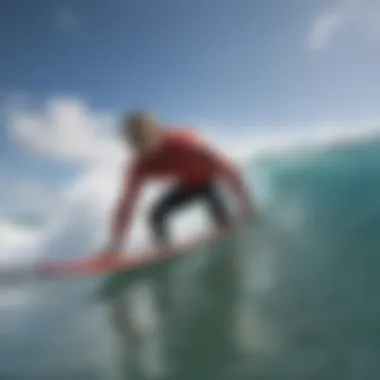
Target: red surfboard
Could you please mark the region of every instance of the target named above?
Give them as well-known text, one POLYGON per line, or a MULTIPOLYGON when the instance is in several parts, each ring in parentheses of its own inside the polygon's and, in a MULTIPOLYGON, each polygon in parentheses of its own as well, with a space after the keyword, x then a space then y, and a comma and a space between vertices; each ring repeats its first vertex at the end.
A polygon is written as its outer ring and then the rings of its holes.
POLYGON ((200 238, 165 246, 160 246, 147 251, 143 251, 137 254, 130 255, 100 256, 69 260, 64 260, 60 261, 56 260, 45 262, 38 267, 38 273, 44 277, 77 277, 103 275, 132 271, 139 268, 151 265, 159 261, 179 257, 190 251, 199 249, 215 241, 225 235, 228 231, 224 230, 208 234, 200 238))

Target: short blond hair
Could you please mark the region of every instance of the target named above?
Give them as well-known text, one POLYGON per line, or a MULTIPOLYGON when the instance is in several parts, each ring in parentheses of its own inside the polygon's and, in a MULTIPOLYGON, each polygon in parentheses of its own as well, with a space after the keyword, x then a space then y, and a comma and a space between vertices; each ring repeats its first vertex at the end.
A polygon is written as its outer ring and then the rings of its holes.
POLYGON ((158 128, 158 121, 155 115, 148 111, 144 111, 140 110, 138 111, 134 111, 125 115, 123 118, 122 127, 123 134, 127 136, 133 136, 139 133, 140 130, 147 128, 151 129, 152 128, 158 128))

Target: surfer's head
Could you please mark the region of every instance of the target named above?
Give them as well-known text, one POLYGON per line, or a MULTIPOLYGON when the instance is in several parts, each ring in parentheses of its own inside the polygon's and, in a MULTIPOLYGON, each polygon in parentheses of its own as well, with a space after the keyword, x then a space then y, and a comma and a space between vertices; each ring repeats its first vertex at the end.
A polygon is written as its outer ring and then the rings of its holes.
POLYGON ((132 148, 141 154, 152 153, 159 148, 161 142, 162 132, 162 127, 154 115, 148 112, 142 111, 136 111, 138 112, 133 112, 125 116, 122 123, 122 131, 123 137, 132 148))

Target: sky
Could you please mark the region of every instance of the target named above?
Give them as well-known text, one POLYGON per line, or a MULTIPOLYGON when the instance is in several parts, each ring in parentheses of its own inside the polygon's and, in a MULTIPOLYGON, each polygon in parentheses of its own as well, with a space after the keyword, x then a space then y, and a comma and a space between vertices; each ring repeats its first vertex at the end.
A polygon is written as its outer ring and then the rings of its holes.
MULTIPOLYGON (((220 140, 224 149, 237 152, 253 146, 257 135, 286 134, 316 131, 323 127, 352 126, 358 129, 379 123, 380 75, 380 0, 267 0, 263 1, 243 0, 83 0, 79 1, 47 0, 2 0, 0 6, 0 235, 9 236, 9 223, 20 215, 31 213, 50 214, 75 192, 95 200, 99 195, 91 188, 102 183, 101 176, 114 171, 123 158, 123 151, 117 139, 118 118, 125 112, 135 108, 149 108, 169 124, 193 125, 220 140)), ((113 185, 107 191, 109 201, 118 187, 113 185)), ((117 181, 117 172, 103 181, 117 181)))

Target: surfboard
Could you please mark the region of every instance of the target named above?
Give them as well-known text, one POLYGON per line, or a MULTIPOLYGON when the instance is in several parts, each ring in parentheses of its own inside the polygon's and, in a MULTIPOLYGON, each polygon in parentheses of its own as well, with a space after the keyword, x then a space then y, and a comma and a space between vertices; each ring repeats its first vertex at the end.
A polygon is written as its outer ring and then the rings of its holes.
POLYGON ((101 255, 99 256, 86 257, 79 259, 55 260, 47 261, 40 265, 37 270, 41 276, 54 278, 71 277, 104 276, 130 273, 149 268, 155 265, 170 261, 213 242, 228 233, 228 231, 218 231, 201 236, 196 239, 191 239, 173 244, 162 246, 158 246, 150 250, 139 252, 130 252, 126 254, 117 254, 106 257, 101 255))
POLYGON ((93 254, 82 258, 46 261, 33 269, 39 278, 48 279, 62 279, 92 277, 100 278, 102 282, 95 292, 97 298, 108 298, 118 294, 131 282, 137 279, 145 278, 153 275, 155 271, 178 261, 179 258, 185 257, 192 253, 201 251, 217 244, 223 244, 224 238, 232 235, 238 231, 244 230, 243 226, 247 225, 247 220, 238 220, 229 228, 206 233, 201 235, 168 245, 155 247, 149 250, 137 252, 129 252, 106 256, 93 254))

